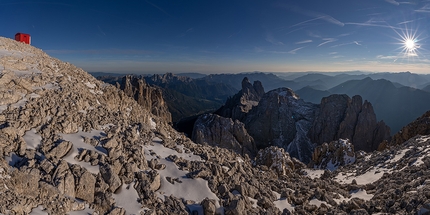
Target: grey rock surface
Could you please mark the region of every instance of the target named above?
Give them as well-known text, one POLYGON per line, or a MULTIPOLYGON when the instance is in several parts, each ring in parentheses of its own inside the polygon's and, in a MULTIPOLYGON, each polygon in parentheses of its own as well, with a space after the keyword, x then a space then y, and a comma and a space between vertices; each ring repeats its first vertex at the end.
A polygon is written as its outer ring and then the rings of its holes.
POLYGON ((382 121, 378 122, 372 106, 369 102, 365 101, 362 104, 362 98, 358 95, 353 97, 352 99, 345 95, 339 95, 335 94, 322 99, 318 115, 315 120, 310 130, 308 135, 312 142, 319 144, 327 143, 331 141, 343 138, 344 139, 350 139, 354 146, 355 150, 362 150, 368 152, 376 150, 381 142, 390 138, 390 128, 382 121))
POLYGON ((313 144, 307 136, 308 131, 312 125, 316 115, 317 105, 305 102, 298 97, 290 88, 280 88, 268 92, 262 97, 258 105, 249 112, 244 120, 245 126, 248 132, 254 139, 258 148, 263 148, 271 146, 276 146, 284 149, 291 155, 306 163, 310 161, 313 148, 313 144))
POLYGON ((247 154, 254 157, 257 152, 256 146, 252 137, 248 134, 244 124, 237 120, 233 121, 233 120, 229 118, 225 118, 214 114, 206 114, 199 117, 195 122, 193 131, 192 140, 196 143, 205 145, 216 146, 233 150, 239 154, 243 155, 247 154))

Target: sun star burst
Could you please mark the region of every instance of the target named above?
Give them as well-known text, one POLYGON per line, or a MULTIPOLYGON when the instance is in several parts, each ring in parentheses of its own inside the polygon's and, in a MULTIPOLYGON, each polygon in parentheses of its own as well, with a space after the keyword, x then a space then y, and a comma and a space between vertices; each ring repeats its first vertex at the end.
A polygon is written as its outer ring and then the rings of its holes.
POLYGON ((420 42, 419 35, 417 35, 417 29, 413 30, 412 28, 407 28, 405 25, 405 28, 399 32, 398 30, 393 29, 397 34, 400 38, 396 38, 399 42, 400 47, 397 49, 401 49, 400 54, 403 55, 403 58, 418 57, 419 57, 418 52, 420 47, 421 47, 419 43, 420 42))

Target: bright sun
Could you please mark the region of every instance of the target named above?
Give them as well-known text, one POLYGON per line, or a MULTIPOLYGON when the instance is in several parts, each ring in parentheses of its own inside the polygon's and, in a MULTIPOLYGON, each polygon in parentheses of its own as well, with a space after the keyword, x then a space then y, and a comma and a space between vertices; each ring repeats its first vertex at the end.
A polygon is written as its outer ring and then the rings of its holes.
POLYGON ((415 43, 413 39, 406 39, 404 43, 405 48, 409 51, 411 51, 415 49, 415 43))
POLYGON ((399 40, 399 45, 401 46, 397 49, 401 49, 400 54, 403 55, 398 57, 404 59, 408 59, 412 57, 418 57, 421 47, 419 35, 417 35, 418 29, 413 29, 406 26, 403 29, 397 28, 398 29, 392 28, 399 37, 394 39, 399 40))

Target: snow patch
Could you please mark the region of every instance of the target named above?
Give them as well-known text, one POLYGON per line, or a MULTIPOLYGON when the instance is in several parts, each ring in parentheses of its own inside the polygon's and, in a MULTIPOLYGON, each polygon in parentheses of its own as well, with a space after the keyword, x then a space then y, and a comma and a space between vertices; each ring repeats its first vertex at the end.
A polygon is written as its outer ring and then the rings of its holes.
POLYGON ((65 140, 69 141, 73 143, 73 147, 70 151, 63 159, 72 164, 77 164, 85 168, 90 172, 94 174, 98 174, 99 172, 99 165, 93 166, 89 163, 75 160, 74 157, 79 154, 79 149, 84 149, 96 151, 96 152, 107 155, 107 151, 103 148, 100 146, 95 147, 89 144, 85 143, 83 137, 92 138, 100 138, 100 136, 104 136, 105 135, 103 131, 99 130, 93 130, 90 132, 83 132, 79 127, 79 132, 71 134, 60 134, 63 138, 65 140))
POLYGON ((278 193, 274 191, 272 191, 276 197, 277 199, 277 200, 273 202, 277 208, 281 211, 285 210, 283 209, 287 209, 291 212, 294 212, 294 206, 288 202, 286 198, 280 198, 281 195, 278 193))
POLYGON ((27 148, 31 149, 35 149, 41 144, 42 138, 40 135, 36 134, 36 129, 34 128, 28 131, 27 131, 23 137, 23 138, 27 144, 27 148))
POLYGON ((29 215, 48 215, 48 212, 44 211, 44 207, 41 205, 40 205, 37 207, 32 209, 32 210, 29 215))
POLYGON ((321 177, 325 170, 317 169, 303 169, 305 170, 301 170, 307 174, 305 175, 312 179, 319 178, 321 177))
POLYGON ((162 195, 167 196, 173 195, 180 198, 184 198, 186 200, 192 200, 196 202, 201 202, 204 198, 215 199, 216 201, 216 205, 219 209, 220 206, 218 197, 209 189, 208 183, 206 180, 199 178, 194 179, 186 177, 187 171, 179 170, 175 163, 170 161, 165 158, 170 155, 175 155, 191 161, 199 161, 202 159, 198 156, 194 155, 191 153, 179 153, 176 151, 169 148, 164 147, 161 143, 161 139, 157 138, 153 138, 153 145, 147 145, 143 146, 145 155, 148 161, 152 159, 158 159, 160 163, 166 165, 166 169, 158 171, 161 177, 161 188, 156 192, 162 195), (166 177, 177 178, 182 182, 176 182, 173 184, 167 181, 166 177))
POLYGON ((363 174, 354 177, 354 173, 340 173, 333 179, 336 181, 341 184, 350 184, 355 179, 358 185, 362 185, 369 184, 375 182, 380 179, 383 175, 385 173, 390 173, 389 169, 377 167, 373 167, 367 171, 363 174))
POLYGON ((324 204, 328 206, 328 207, 332 206, 325 201, 322 201, 315 198, 314 198, 310 200, 309 203, 311 205, 317 205, 315 206, 319 207, 322 205, 320 204, 324 204))
POLYGON ((117 190, 115 194, 112 195, 115 200, 116 204, 116 206, 121 207, 126 210, 126 215, 139 214, 143 209, 140 203, 136 202, 139 198, 137 191, 134 188, 134 182, 128 185, 124 184, 117 190))
POLYGON ((401 150, 397 155, 396 153, 395 157, 389 160, 388 159, 388 163, 394 163, 398 161, 402 158, 403 158, 405 154, 409 149, 403 149, 405 150, 401 150))
POLYGON ((88 82, 85 83, 85 84, 87 87, 92 89, 96 87, 96 85, 92 83, 88 82))

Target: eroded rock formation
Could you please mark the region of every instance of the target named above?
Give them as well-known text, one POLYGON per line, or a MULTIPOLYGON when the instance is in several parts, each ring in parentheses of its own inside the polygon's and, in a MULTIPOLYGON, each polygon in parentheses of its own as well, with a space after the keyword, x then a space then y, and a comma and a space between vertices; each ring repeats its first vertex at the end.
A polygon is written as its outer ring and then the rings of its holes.
POLYGON ((354 146, 355 150, 362 150, 367 152, 375 150, 382 141, 390 138, 390 128, 382 121, 378 122, 372 106, 368 101, 362 102, 361 96, 357 95, 351 99, 346 95, 339 95, 335 94, 322 99, 320 106, 318 115, 315 120, 312 127, 309 131, 309 137, 313 143, 321 144, 342 138, 351 140, 354 146))
POLYGON ((236 94, 232 97, 227 100, 224 106, 223 106, 214 113, 224 117, 231 118, 234 120, 238 119, 240 121, 244 121, 245 116, 252 108, 258 104, 261 98, 265 94, 264 89, 260 81, 255 81, 252 85, 247 78, 245 77, 242 82, 242 89, 236 94))
POLYGON ((160 89, 151 86, 146 83, 144 78, 135 77, 135 76, 128 75, 123 77, 122 81, 120 85, 120 89, 124 91, 127 95, 133 98, 141 105, 146 109, 151 110, 152 114, 157 116, 168 122, 172 121, 171 115, 166 104, 165 103, 162 95, 162 91, 160 89))

